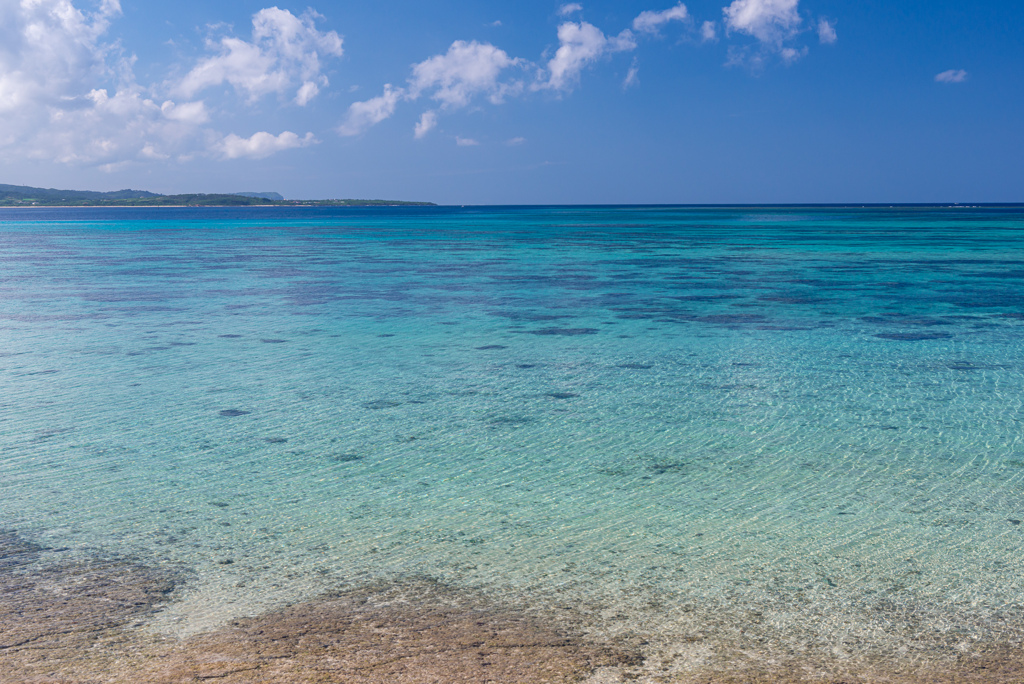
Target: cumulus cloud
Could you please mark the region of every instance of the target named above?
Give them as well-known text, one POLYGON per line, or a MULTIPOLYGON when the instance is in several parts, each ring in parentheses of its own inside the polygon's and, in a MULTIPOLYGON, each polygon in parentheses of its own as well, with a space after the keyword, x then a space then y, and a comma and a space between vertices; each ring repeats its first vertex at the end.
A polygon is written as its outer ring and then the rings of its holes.
POLYGON ((183 103, 179 105, 172 101, 168 100, 161 104, 160 110, 163 116, 169 120, 197 126, 209 122, 210 118, 204 102, 200 101, 183 103))
POLYGON ((360 135, 374 125, 392 116, 400 99, 406 95, 403 88, 394 88, 389 84, 385 84, 383 94, 369 100, 354 103, 350 106, 346 119, 338 129, 339 134, 346 136, 360 135))
POLYGON ((116 170, 128 164, 205 156, 214 158, 263 157, 277 151, 315 143, 311 136, 257 134, 249 138, 214 132, 211 111, 197 93, 214 83, 229 83, 249 94, 293 88, 298 103, 307 103, 326 83, 319 61, 322 56, 340 54, 341 42, 336 33, 319 33, 311 26, 318 15, 308 13, 298 17, 276 8, 262 10, 253 17, 253 42, 219 42, 219 55, 199 61, 184 79, 149 85, 138 84, 134 72, 134 56, 125 54, 117 42, 106 35, 121 11, 119 0, 95 0, 91 11, 77 7, 83 0, 0 0, 0 155, 11 164, 27 158, 116 170), (252 65, 262 68, 262 77, 252 65))
POLYGON ((252 18, 252 41, 229 36, 209 45, 219 53, 202 60, 176 84, 174 91, 189 98, 206 89, 228 83, 252 103, 268 94, 294 92, 293 98, 296 105, 305 106, 329 81, 322 71, 321 56, 340 57, 343 53, 341 37, 335 31, 319 32, 314 24, 321 16, 310 10, 298 17, 286 10, 272 7, 258 11, 252 18))
MULTIPOLYGON (((476 97, 483 97, 493 104, 500 104, 509 96, 518 94, 524 90, 522 79, 502 79, 503 74, 510 68, 525 66, 525 61, 511 57, 504 51, 489 43, 459 41, 454 42, 445 53, 436 55, 413 65, 407 88, 394 88, 385 85, 385 93, 378 97, 351 105, 346 120, 338 130, 343 135, 355 135, 392 116, 400 100, 414 101, 426 96, 440 103, 441 110, 454 110, 468 106, 476 97)), ((431 110, 423 113, 414 130, 415 138, 422 138, 437 125, 438 110, 431 110)))
POLYGON ((818 23, 818 33, 820 44, 834 44, 837 40, 837 34, 833 23, 825 19, 820 19, 818 23))
POLYGON ((586 22, 565 22, 558 27, 558 38, 561 45, 547 65, 548 80, 535 84, 534 89, 570 90, 584 68, 606 54, 621 51, 629 51, 636 48, 636 43, 632 33, 628 28, 616 36, 608 37, 598 28, 586 22))
POLYGON ((437 113, 431 109, 422 114, 418 123, 416 124, 414 132, 415 138, 420 139, 424 137, 431 130, 437 126, 437 113))
POLYGON ((111 69, 107 62, 108 55, 114 51, 114 47, 99 42, 112 18, 120 14, 120 6, 116 0, 106 0, 95 13, 86 13, 76 8, 67 0, 34 0, 17 3, 8 0, 0 5, 0 113, 15 111, 24 107, 41 104, 56 104, 66 97, 83 96, 90 91, 83 84, 100 80, 110 75, 111 69))
POLYGON ((715 22, 711 21, 704 21, 701 27, 701 37, 704 42, 710 42, 716 40, 717 36, 717 30, 715 22))
POLYGON ((793 36, 801 23, 801 18, 797 10, 798 0, 736 0, 723 10, 727 29, 753 36, 763 43, 778 46, 785 40, 793 36))
POLYGON ((937 74, 934 78, 935 82, 944 83, 961 83, 967 80, 968 74, 965 70, 961 69, 956 70, 948 70, 937 74))
POLYGON ((118 0, 104 0, 93 13, 81 10, 69 0, 0 1, 0 147, 6 160, 41 159, 73 164, 112 164, 127 159, 160 156, 149 140, 168 146, 188 136, 194 129, 193 121, 204 117, 201 103, 188 103, 163 109, 135 83, 131 58, 125 57, 115 44, 102 40, 112 21, 122 12, 118 0))
POLYGON ((257 132, 247 139, 234 134, 230 134, 223 138, 217 145, 217 150, 224 159, 236 159, 240 158, 261 159, 284 150, 309 146, 318 142, 311 132, 301 138, 291 131, 286 131, 276 136, 266 132, 257 132))
POLYGON ((644 11, 634 19, 632 26, 635 31, 650 33, 657 33, 661 26, 671 21, 685 21, 688 17, 688 11, 684 4, 681 2, 674 7, 661 11, 644 11))
POLYGON ((582 11, 583 7, 580 3, 568 3, 561 6, 558 11, 559 16, 567 16, 574 13, 582 11))
POLYGON ((510 58, 507 53, 491 44, 475 42, 455 41, 445 54, 437 55, 415 65, 409 83, 409 97, 414 100, 427 90, 433 90, 431 97, 449 108, 465 107, 476 94, 484 94, 494 104, 500 103, 506 95, 522 88, 521 83, 499 83, 499 77, 505 69, 518 64, 522 61, 510 58))

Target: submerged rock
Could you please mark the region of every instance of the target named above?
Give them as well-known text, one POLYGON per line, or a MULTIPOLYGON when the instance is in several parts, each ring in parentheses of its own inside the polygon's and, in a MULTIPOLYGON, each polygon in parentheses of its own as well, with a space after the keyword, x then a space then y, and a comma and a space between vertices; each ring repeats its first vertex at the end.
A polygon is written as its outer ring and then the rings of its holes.
POLYGON ((379 410, 396 407, 401 405, 401 402, 397 402, 385 400, 372 400, 374 401, 365 402, 361 404, 364 408, 372 410, 379 410))
POLYGON ((225 409, 218 412, 221 417, 237 417, 251 414, 247 411, 238 409, 225 409))

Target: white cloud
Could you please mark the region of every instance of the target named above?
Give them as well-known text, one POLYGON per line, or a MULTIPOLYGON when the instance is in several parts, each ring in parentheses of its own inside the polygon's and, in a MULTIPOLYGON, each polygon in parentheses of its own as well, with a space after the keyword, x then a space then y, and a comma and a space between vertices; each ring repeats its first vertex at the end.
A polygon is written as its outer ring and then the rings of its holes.
POLYGON ((316 96, 319 92, 319 85, 312 81, 307 81, 302 84, 298 90, 294 102, 300 106, 304 106, 316 96))
POLYGON ((431 97, 441 102, 443 106, 450 108, 465 107, 476 94, 486 94, 492 103, 500 103, 506 95, 522 88, 521 83, 500 83, 499 78, 503 70, 519 64, 520 60, 510 58, 507 53, 491 44, 475 42, 455 41, 445 54, 434 56, 413 66, 413 73, 409 80, 409 99, 417 99, 424 91, 435 89, 431 97))
POLYGON ((477 140, 470 138, 465 138, 456 136, 456 144, 459 146, 479 146, 480 144, 477 140))
POLYGON ((307 104, 329 81, 322 71, 321 56, 340 57, 343 53, 341 37, 335 31, 319 32, 314 24, 321 16, 310 10, 298 17, 286 10, 272 7, 260 10, 252 18, 252 42, 233 37, 224 37, 217 43, 210 43, 220 54, 201 60, 175 87, 174 91, 189 98, 205 89, 227 83, 253 102, 270 93, 282 94, 294 89, 294 101, 301 106, 307 104))
POLYGON ((717 31, 715 22, 711 21, 704 21, 701 27, 701 37, 704 42, 710 42, 716 40, 717 36, 717 31))
POLYGON ((961 69, 957 70, 948 70, 937 74, 934 78, 935 81, 941 83, 961 83, 967 80, 968 74, 965 70, 961 69))
POLYGON ((121 13, 117 0, 104 2, 96 13, 85 13, 75 8, 69 0, 7 0, 0 4, 0 113, 11 112, 41 104, 58 104, 67 96, 84 96, 89 89, 84 82, 97 81, 110 74, 107 58, 114 48, 99 41, 107 29, 111 18, 121 13))
POLYGON ((809 50, 806 46, 801 49, 797 49, 789 47, 782 48, 779 53, 783 60, 788 64, 792 63, 804 56, 808 53, 809 50))
MULTIPOLYGON (((439 54, 413 65, 407 89, 385 86, 385 95, 351 105, 347 119, 338 130, 343 135, 355 135, 392 116, 400 99, 415 100, 427 95, 441 104, 441 110, 452 110, 468 106, 476 96, 484 96, 493 104, 501 104, 506 97, 519 94, 524 88, 521 80, 502 81, 501 76, 506 69, 526 65, 522 60, 512 58, 505 52, 489 43, 454 41, 445 54, 439 54)), ((437 125, 437 110, 424 112, 415 128, 415 138, 422 138, 437 125)))
POLYGON ((327 82, 319 64, 322 56, 341 54, 341 39, 335 33, 320 33, 312 26, 319 16, 309 12, 299 17, 273 7, 254 14, 252 43, 228 37, 217 44, 220 54, 197 63, 184 79, 170 84, 139 85, 133 72, 134 56, 125 55, 117 43, 106 37, 112 21, 122 12, 118 0, 95 0, 93 12, 75 7, 84 0, 0 0, 0 157, 10 165, 29 158, 114 171, 131 164, 201 157, 228 158, 261 158, 278 151, 315 143, 311 135, 259 133, 249 138, 218 134, 209 128, 213 114, 204 101, 194 95, 215 83, 228 83, 251 96, 264 92, 295 90, 295 101, 305 105, 327 82))
POLYGON ((353 103, 349 108, 346 120, 338 129, 339 134, 346 136, 352 136, 361 134, 374 125, 392 116, 398 102, 405 94, 404 88, 393 88, 390 84, 386 84, 382 95, 376 97, 366 101, 353 103))
POLYGON ((560 90, 568 90, 573 86, 582 70, 588 65, 607 53, 632 50, 636 48, 636 43, 631 32, 627 28, 617 36, 609 38, 596 27, 586 22, 565 22, 558 27, 558 35, 560 46, 547 66, 549 74, 546 82, 535 83, 534 89, 546 88, 560 90))
POLYGON ((415 126, 414 135, 416 139, 421 139, 431 130, 437 126, 437 113, 431 110, 423 113, 419 121, 415 126))
POLYGON ((582 4, 578 3, 568 3, 561 6, 558 11, 558 15, 563 17, 583 10, 582 4))
POLYGON ((234 134, 229 134, 218 143, 217 148, 222 157, 226 159, 236 159, 240 158, 261 159, 278 152, 290 149, 310 146, 318 142, 311 132, 301 138, 291 131, 286 131, 277 136, 264 131, 253 134, 250 138, 243 138, 234 134))
POLYGON ((680 2, 676 6, 666 10, 660 11, 644 11, 634 19, 632 26, 634 30, 641 32, 656 33, 662 25, 674 20, 679 21, 685 21, 688 17, 688 11, 684 4, 680 2))
POLYGON ((727 29, 747 34, 753 36, 763 43, 778 46, 785 40, 793 36, 802 20, 797 9, 799 0, 736 0, 723 10, 727 29))
POLYGON ((820 44, 834 44, 837 40, 837 34, 833 23, 825 19, 820 19, 818 23, 818 33, 820 44))
POLYGON ((526 142, 526 138, 522 137, 515 137, 506 141, 506 146, 518 146, 523 144, 526 142))
POLYGON ((118 0, 103 0, 94 12, 81 11, 69 0, 0 0, 0 156, 10 164, 26 159, 51 160, 59 163, 104 165, 109 169, 126 160, 164 158, 168 154, 161 149, 177 147, 195 135, 197 122, 206 117, 202 102, 187 102, 179 106, 160 107, 134 80, 131 57, 125 57, 116 44, 102 41, 111 21, 121 13, 118 0))
POLYGON ((201 125, 206 123, 211 119, 203 101, 190 102, 178 105, 169 100, 161 105, 160 109, 164 117, 171 121, 175 121, 193 125, 201 125))

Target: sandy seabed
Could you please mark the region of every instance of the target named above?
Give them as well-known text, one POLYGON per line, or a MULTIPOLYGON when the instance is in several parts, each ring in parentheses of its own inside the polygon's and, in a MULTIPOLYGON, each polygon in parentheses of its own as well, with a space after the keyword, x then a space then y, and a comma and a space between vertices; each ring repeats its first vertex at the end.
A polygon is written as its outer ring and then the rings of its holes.
POLYGON ((173 598, 175 588, 188 581, 188 570, 114 558, 59 563, 43 561, 43 548, 11 532, 0 532, 0 682, 44 684, 184 683, 188 682, 401 684, 455 682, 531 683, 542 682, 755 684, 809 682, 840 684, 953 682, 979 684, 1024 682, 1024 652, 1018 644, 981 645, 968 653, 921 661, 854 659, 835 654, 766 652, 756 643, 724 643, 709 632, 666 643, 633 634, 600 638, 587 628, 587 618, 565 606, 545 610, 503 604, 491 598, 436 583, 428 578, 414 578, 327 595, 252 618, 236 620, 214 631, 177 640, 147 630, 148 619, 173 598))

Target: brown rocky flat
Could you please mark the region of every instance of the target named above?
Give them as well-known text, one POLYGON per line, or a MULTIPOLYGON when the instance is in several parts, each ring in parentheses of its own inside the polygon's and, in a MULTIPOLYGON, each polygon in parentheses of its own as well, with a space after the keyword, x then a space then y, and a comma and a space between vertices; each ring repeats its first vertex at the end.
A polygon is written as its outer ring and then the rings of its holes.
POLYGON ((636 682, 643 684, 1014 684, 1024 682, 1024 651, 1016 644, 977 645, 970 653, 950 653, 915 662, 866 656, 844 659, 821 653, 780 654, 752 643, 724 644, 702 636, 661 645, 620 638, 614 645, 587 636, 577 620, 533 615, 480 596, 422 579, 362 588, 287 607, 255 618, 237 620, 217 631, 180 640, 157 637, 144 630, 145 619, 169 599, 175 586, 188 577, 179 570, 117 559, 47 565, 39 561, 42 549, 14 535, 0 532, 0 684, 175 684, 213 682, 228 684, 390 684, 477 683, 512 684, 590 682, 597 684, 636 682), (688 660, 679 654, 680 643, 702 655, 688 660))

